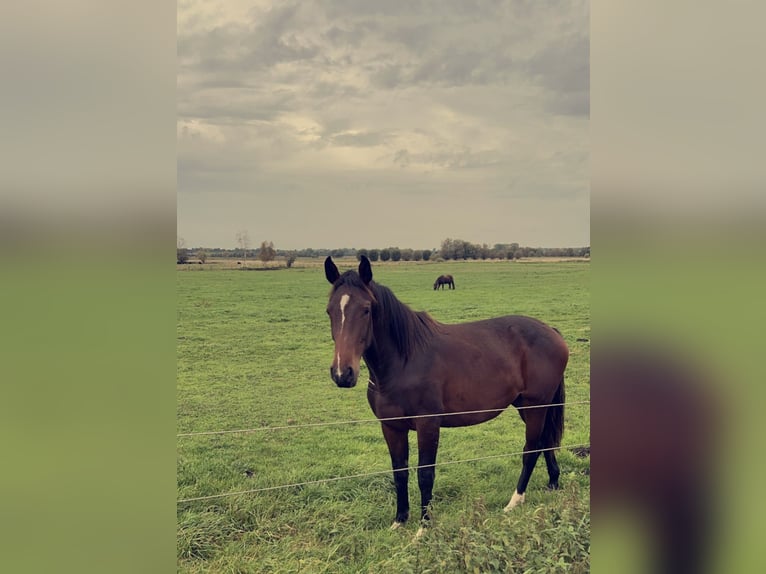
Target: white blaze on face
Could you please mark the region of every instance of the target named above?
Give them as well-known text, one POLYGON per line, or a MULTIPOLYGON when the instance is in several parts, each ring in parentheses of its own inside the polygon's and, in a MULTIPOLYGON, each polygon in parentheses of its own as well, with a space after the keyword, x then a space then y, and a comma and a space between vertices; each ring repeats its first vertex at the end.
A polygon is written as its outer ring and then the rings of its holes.
MULTIPOLYGON (((340 302, 341 320, 341 324, 339 333, 338 337, 342 336, 343 329, 345 321, 345 309, 350 299, 350 295, 344 294, 341 298, 340 302)), ((336 359, 336 372, 339 378, 342 374, 341 372, 340 361, 340 354, 338 351, 336 359)))
POLYGON ((341 298, 340 302, 341 320, 341 324, 340 333, 342 334, 344 324, 345 320, 345 309, 350 299, 350 295, 344 294, 341 298))

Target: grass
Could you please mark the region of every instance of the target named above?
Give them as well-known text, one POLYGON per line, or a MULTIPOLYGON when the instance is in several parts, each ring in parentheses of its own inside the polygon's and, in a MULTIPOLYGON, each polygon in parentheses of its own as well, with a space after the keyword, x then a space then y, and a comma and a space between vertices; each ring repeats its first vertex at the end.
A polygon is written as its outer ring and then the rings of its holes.
MULTIPOLYGON (((184 572, 424 572, 589 571, 589 460, 565 449, 559 454, 562 490, 548 493, 542 458, 530 482, 526 504, 508 514, 502 513, 520 472, 520 455, 438 467, 433 503, 434 527, 417 544, 412 540, 417 520, 396 531, 389 530, 396 509, 387 450, 377 422, 357 424, 179 438, 177 462, 178 499, 212 495, 381 471, 378 475, 178 504, 178 570, 184 572)), ((259 273, 212 268, 178 273, 178 344, 177 423, 178 433, 372 419, 362 385, 350 390, 336 388, 327 375, 333 349, 325 308, 329 287, 320 266, 296 264, 295 268, 259 273)), ((536 316, 562 330, 572 355, 566 375, 567 401, 589 400, 589 263, 430 262, 398 264, 372 264, 376 280, 392 289, 401 300, 443 322, 456 322, 514 313, 536 316), (433 292, 433 278, 447 271, 455 276, 457 290, 433 292)), ((486 424, 442 431, 438 461, 443 462, 518 452, 523 447, 523 423, 510 411, 486 424)), ((589 405, 568 406, 563 445, 589 443, 589 405)), ((410 483, 411 506, 416 515, 419 496, 413 472, 410 483)), ((415 442, 411 434, 411 465, 416 463, 415 442)), ((341 260, 341 271, 356 265, 353 260, 341 260)))

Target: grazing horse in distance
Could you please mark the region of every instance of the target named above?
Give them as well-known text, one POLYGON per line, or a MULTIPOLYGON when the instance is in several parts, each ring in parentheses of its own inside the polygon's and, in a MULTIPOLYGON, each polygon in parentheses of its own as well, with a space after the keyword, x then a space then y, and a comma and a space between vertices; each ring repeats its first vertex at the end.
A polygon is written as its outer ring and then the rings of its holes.
POLYGON ((436 280, 434 284, 434 290, 437 290, 440 286, 443 290, 444 285, 448 285, 450 289, 455 289, 455 283, 452 275, 440 275, 436 280))
POLYGON ((409 431, 416 430, 418 449, 418 483, 421 495, 421 519, 424 526, 428 524, 440 428, 474 425, 493 419, 510 405, 515 406, 527 428, 521 473, 506 511, 523 502, 529 480, 539 456, 543 451, 549 477, 549 488, 558 489, 559 470, 554 451, 560 446, 564 422, 564 374, 569 354, 566 343, 558 331, 536 319, 514 315, 457 324, 442 324, 423 312, 416 312, 396 298, 391 290, 373 281, 370 260, 362 255, 358 270, 341 274, 330 256, 325 259, 325 275, 332 286, 326 311, 330 319, 332 336, 335 346, 330 375, 338 387, 349 388, 356 385, 363 357, 369 372, 367 398, 372 411, 380 421, 391 459, 397 498, 397 508, 393 528, 401 526, 409 517, 408 479, 409 431))

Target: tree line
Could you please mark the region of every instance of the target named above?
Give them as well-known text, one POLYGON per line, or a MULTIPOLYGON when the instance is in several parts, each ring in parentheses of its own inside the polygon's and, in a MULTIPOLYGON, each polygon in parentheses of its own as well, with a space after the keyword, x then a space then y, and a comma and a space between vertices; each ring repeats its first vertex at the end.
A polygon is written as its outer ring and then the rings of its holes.
POLYGON ((531 257, 590 257, 590 246, 578 247, 557 247, 553 248, 521 246, 517 243, 496 243, 491 247, 487 244, 476 244, 460 239, 448 238, 442 241, 438 254, 442 258, 446 260, 487 259, 517 259, 531 257))
POLYGON ((279 257, 285 260, 287 267, 291 267, 296 258, 323 258, 329 255, 336 259, 352 255, 358 259, 364 254, 372 261, 426 261, 439 259, 446 260, 469 260, 504 259, 509 260, 532 257, 590 257, 590 246, 580 247, 538 247, 522 246, 517 243, 497 243, 493 245, 472 243, 461 239, 446 238, 441 243, 439 249, 417 249, 393 247, 377 248, 337 248, 333 249, 311 248, 296 250, 285 250, 276 248, 271 241, 263 241, 259 248, 249 248, 249 240, 238 235, 239 247, 231 249, 219 248, 203 248, 189 249, 184 246, 183 239, 179 238, 177 248, 177 263, 187 263, 192 257, 203 263, 209 258, 260 259, 264 264, 279 257))
POLYGON ((265 264, 273 260, 280 254, 285 260, 287 267, 291 267, 298 255, 296 251, 279 251, 275 249, 273 242, 269 241, 262 241, 260 248, 251 250, 246 247, 249 241, 241 238, 238 233, 238 240, 244 245, 241 249, 204 248, 190 249, 186 248, 182 238, 177 238, 177 264, 184 264, 189 263, 192 257, 196 258, 199 263, 205 263, 208 258, 235 258, 244 260, 257 258, 265 264))

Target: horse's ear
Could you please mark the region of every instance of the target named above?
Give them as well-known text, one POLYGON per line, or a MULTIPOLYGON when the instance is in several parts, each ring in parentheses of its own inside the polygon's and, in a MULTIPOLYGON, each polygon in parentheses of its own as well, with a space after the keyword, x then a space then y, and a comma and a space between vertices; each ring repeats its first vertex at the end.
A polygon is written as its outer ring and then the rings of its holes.
POLYGON ((371 265, 369 260, 366 255, 361 255, 359 267, 359 274, 362 280, 365 284, 369 284, 372 279, 372 274, 371 265))
POLYGON ((326 277, 328 281, 332 284, 334 284, 340 276, 339 270, 332 260, 330 255, 326 259, 324 264, 326 277))

